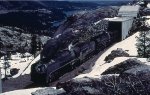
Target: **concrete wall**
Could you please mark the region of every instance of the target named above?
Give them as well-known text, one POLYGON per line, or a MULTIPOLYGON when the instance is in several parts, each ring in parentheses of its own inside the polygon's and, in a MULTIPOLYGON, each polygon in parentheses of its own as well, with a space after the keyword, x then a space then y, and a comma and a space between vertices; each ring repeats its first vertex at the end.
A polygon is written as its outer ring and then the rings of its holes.
POLYGON ((133 19, 131 19, 129 20, 123 21, 122 24, 122 40, 123 40, 128 36, 129 32, 132 27, 133 19))

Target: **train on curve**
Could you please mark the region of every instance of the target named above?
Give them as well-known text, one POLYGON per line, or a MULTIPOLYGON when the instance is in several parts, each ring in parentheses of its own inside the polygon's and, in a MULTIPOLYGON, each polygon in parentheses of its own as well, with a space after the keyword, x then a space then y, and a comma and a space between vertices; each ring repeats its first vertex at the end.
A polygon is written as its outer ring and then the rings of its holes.
POLYGON ((31 66, 31 79, 33 82, 40 83, 49 83, 55 80, 61 76, 68 71, 68 70, 80 65, 81 64, 94 54, 105 49, 107 47, 113 43, 117 41, 124 40, 129 34, 133 34, 131 32, 141 25, 139 21, 138 20, 138 16, 140 7, 138 6, 122 6, 119 11, 118 13, 118 17, 113 18, 106 20, 101 20, 95 23, 94 24, 92 28, 91 32, 85 34, 80 31, 67 31, 61 34, 59 34, 54 38, 50 39, 44 47, 43 51, 41 53, 41 57, 40 61, 37 62, 31 66), (132 8, 131 12, 128 10, 124 10, 130 8, 132 8), (134 15, 133 14, 133 10, 134 12, 135 10, 134 15))

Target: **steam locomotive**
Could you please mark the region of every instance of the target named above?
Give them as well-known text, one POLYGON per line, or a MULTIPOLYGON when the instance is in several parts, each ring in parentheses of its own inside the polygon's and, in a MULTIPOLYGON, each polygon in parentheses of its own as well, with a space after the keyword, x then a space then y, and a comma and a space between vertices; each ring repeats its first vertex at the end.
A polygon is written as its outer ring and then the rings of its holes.
MULTIPOLYGON (((75 33, 70 32, 64 33, 49 41, 44 48, 41 54, 41 60, 31 66, 31 79, 33 82, 40 83, 49 83, 53 81, 61 76, 69 70, 70 70, 80 65, 90 57, 94 54, 97 53, 105 48, 109 45, 111 41, 111 37, 109 33, 103 30, 101 31, 95 31, 98 33, 93 34, 90 39, 87 40, 82 42, 76 41, 74 37, 75 37, 74 35, 75 33)), ((79 35, 75 36, 78 37, 79 37, 79 35)))
POLYGON ((117 20, 116 18, 112 18, 112 20, 108 22, 108 20, 101 20, 97 22, 91 27, 88 29, 92 29, 89 31, 85 31, 88 32, 84 34, 82 30, 82 32, 74 31, 70 31, 69 29, 63 33, 59 34, 52 39, 48 41, 43 50, 41 54, 41 60, 37 62, 31 66, 31 79, 33 82, 44 83, 42 82, 49 83, 53 81, 61 76, 70 69, 74 68, 74 67, 78 66, 85 61, 94 54, 97 53, 110 45, 110 44, 116 42, 114 41, 119 41, 124 39, 131 34, 139 27, 141 26, 140 20, 137 18, 140 18, 139 14, 140 6, 123 6, 119 9, 117 20), (133 10, 128 10, 129 8, 133 8, 133 10), (133 16, 132 11, 135 11, 133 16))

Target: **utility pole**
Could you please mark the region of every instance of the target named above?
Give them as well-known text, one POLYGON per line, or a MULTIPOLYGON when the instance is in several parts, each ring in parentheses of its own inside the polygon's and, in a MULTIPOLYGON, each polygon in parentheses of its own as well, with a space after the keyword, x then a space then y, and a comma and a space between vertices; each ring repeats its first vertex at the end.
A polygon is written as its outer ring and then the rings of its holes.
POLYGON ((7 70, 7 63, 8 63, 7 59, 7 55, 4 56, 4 60, 5 62, 4 63, 5 75, 4 79, 7 79, 7 74, 6 76, 7 70))
POLYGON ((0 93, 2 93, 2 82, 1 71, 1 66, 0 68, 0 93))
POLYGON ((7 59, 7 54, 6 45, 4 48, 5 53, 4 58, 4 64, 5 74, 4 79, 8 79, 7 78, 6 72, 7 74, 6 69, 7 69, 6 65, 8 60, 7 59))

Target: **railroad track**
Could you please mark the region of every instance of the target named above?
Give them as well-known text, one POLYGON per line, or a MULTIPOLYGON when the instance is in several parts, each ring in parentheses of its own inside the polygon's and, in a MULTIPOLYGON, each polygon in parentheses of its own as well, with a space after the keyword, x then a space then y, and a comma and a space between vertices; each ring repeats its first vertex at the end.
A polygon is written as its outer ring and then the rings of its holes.
MULTIPOLYGON (((105 52, 112 46, 115 44, 115 43, 106 48, 104 50, 99 52, 99 53, 94 55, 89 59, 83 63, 78 67, 71 71, 67 73, 66 73, 58 79, 51 83, 49 83, 49 86, 52 87, 57 86, 55 85, 59 82, 64 82, 68 80, 70 80, 75 77, 81 74, 83 74, 91 72, 92 68, 95 64, 95 63, 100 56, 105 52)), ((99 66, 102 66, 106 63, 104 63, 99 66)))

